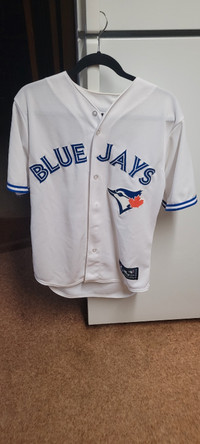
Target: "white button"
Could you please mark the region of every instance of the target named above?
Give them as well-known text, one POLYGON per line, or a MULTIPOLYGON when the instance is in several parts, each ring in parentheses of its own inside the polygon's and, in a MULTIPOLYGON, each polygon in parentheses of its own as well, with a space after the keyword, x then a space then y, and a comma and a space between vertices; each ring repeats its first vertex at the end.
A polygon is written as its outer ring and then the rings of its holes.
POLYGON ((95 111, 92 112, 93 116, 97 116, 97 111, 93 110, 95 111))
POLYGON ((100 130, 98 129, 96 133, 96 135, 99 135, 100 134, 100 130))
POLYGON ((97 180, 99 176, 98 175, 94 175, 94 179, 97 180))
POLYGON ((97 249, 95 248, 91 250, 93 251, 91 252, 96 253, 97 251, 97 249))

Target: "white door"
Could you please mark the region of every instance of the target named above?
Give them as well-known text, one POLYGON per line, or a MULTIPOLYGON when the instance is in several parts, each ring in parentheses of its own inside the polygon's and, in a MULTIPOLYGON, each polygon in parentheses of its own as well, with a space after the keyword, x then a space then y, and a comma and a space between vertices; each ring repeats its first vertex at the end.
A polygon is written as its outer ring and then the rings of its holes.
MULTIPOLYGON (((188 140, 193 161, 197 192, 199 196, 200 184, 199 174, 200 152, 198 147, 200 138, 198 104, 200 93, 200 64, 199 60, 200 48, 200 32, 194 32, 194 36, 188 36, 188 29, 197 28, 200 9, 199 3, 194 1, 189 6, 186 1, 180 2, 180 9, 171 1, 164 5, 162 1, 162 12, 159 6, 160 2, 155 0, 149 4, 146 0, 135 2, 128 0, 123 2, 114 0, 107 2, 103 0, 95 1, 91 5, 91 1, 86 1, 85 5, 86 29, 87 33, 99 33, 99 28, 104 26, 104 17, 98 12, 102 10, 106 13, 108 20, 108 29, 116 31, 116 36, 101 39, 101 51, 106 53, 117 59, 124 69, 128 72, 145 79, 173 92, 181 104, 185 117, 188 140), (157 32, 155 36, 130 37, 130 29, 144 30, 185 29, 186 36, 173 36, 173 32, 160 37, 157 32)), ((196 318, 200 317, 200 294, 198 277, 200 260, 200 237, 199 233, 200 221, 200 209, 199 204, 182 211, 166 213, 161 207, 156 227, 152 253, 150 291, 125 299, 88 298, 88 324, 131 322, 174 319, 196 318)), ((127 80, 123 79, 107 68, 101 67, 89 68, 87 76, 87 85, 89 89, 114 92, 123 90, 127 85, 127 80)), ((93 35, 87 34, 86 43, 86 53, 97 51, 97 40, 93 35)), ((83 40, 79 38, 79 48, 83 47, 83 40)))

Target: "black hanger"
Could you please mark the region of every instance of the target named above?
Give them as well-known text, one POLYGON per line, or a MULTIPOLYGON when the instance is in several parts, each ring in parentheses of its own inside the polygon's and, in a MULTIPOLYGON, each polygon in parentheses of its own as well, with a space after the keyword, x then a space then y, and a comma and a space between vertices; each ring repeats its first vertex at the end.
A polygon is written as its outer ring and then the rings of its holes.
POLYGON ((78 61, 74 67, 68 71, 68 73, 71 77, 75 78, 84 68, 95 65, 104 65, 110 68, 114 71, 120 76, 133 81, 136 77, 124 71, 120 64, 114 58, 109 55, 99 52, 101 51, 96 51, 98 52, 87 55, 78 61))
POLYGON ((102 13, 103 13, 106 19, 106 24, 103 30, 99 32, 98 39, 98 49, 96 53, 93 53, 85 56, 77 62, 75 66, 71 69, 68 72, 71 78, 76 79, 77 75, 85 68, 96 65, 104 65, 110 68, 114 71, 120 76, 133 81, 136 77, 124 71, 120 64, 114 58, 109 55, 100 52, 100 37, 101 35, 105 30, 108 24, 108 21, 106 16, 104 12, 100 11, 102 13))

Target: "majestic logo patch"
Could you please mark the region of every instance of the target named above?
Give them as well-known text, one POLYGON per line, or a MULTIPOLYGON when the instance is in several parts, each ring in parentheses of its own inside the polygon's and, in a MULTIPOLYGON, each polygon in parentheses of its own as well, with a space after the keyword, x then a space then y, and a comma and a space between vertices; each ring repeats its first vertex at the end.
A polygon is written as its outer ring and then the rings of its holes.
POLYGON ((118 204, 119 210, 120 215, 126 211, 130 210, 133 208, 139 208, 144 202, 144 200, 140 198, 141 194, 142 194, 142 190, 136 191, 132 191, 127 189, 121 188, 117 188, 119 189, 112 190, 108 188, 108 192, 115 198, 118 204))
POLYGON ((120 268, 122 272, 127 279, 136 280, 138 280, 139 270, 139 268, 137 267, 132 268, 128 268, 123 265, 119 259, 119 262, 120 268))

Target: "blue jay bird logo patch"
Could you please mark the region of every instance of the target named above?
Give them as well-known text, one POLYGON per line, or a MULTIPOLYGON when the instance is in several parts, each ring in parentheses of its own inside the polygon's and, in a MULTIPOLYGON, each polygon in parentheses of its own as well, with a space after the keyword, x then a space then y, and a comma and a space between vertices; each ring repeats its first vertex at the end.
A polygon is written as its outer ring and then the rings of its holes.
POLYGON ((127 189, 121 188, 117 188, 119 189, 112 190, 108 188, 108 192, 115 198, 118 204, 119 210, 120 215, 126 211, 130 210, 133 208, 139 208, 144 202, 144 200, 140 197, 142 193, 142 190, 136 191, 132 191, 127 189))

